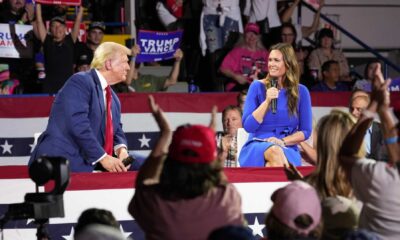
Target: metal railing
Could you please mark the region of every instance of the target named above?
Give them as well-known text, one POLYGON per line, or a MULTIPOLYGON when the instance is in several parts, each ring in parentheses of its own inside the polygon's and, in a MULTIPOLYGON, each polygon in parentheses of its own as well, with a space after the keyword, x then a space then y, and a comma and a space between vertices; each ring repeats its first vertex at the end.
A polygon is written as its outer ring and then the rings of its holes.
MULTIPOLYGON (((400 73, 400 67, 395 64, 382 55, 377 51, 369 46, 351 33, 337 23, 333 21, 325 15, 322 13, 320 13, 320 18, 321 18, 325 21, 333 26, 337 29, 342 33, 358 44, 372 54, 378 59, 383 62, 383 73, 385 78, 387 78, 388 66, 400 73)), ((299 9, 303 5, 315 14, 317 10, 307 3, 303 1, 301 1, 301 5, 299 5, 299 9)))

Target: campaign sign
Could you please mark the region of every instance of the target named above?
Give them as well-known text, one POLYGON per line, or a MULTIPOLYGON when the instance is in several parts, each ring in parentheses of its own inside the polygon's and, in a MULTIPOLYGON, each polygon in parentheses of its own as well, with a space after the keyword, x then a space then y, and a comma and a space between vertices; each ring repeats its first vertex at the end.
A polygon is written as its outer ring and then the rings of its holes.
POLYGON ((82 5, 81 4, 81 0, 36 0, 36 3, 46 4, 59 5, 78 6, 82 5))
POLYGON ((138 34, 138 39, 137 43, 140 47, 141 51, 136 58, 136 62, 152 62, 164 60, 173 58, 175 51, 179 48, 182 35, 182 31, 166 32, 162 32, 148 31, 140 30, 138 34))
POLYGON ((33 54, 32 38, 33 38, 32 34, 27 33, 33 29, 31 25, 11 24, 0 24, 0 57, 9 58, 32 58, 33 54), (16 37, 14 39, 12 34, 16 37))

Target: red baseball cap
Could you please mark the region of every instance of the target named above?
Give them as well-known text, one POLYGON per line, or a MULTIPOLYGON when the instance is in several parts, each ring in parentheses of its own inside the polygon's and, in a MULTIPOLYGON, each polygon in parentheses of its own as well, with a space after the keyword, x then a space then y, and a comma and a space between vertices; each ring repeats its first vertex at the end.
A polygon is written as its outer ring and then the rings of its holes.
POLYGON ((260 33, 260 29, 258 25, 255 23, 248 23, 245 27, 244 33, 245 31, 245 33, 249 32, 252 32, 256 34, 259 34, 260 33))
POLYGON ((174 132, 171 144, 169 148, 169 154, 172 159, 184 163, 210 163, 216 159, 217 155, 217 150, 215 134, 214 130, 208 127, 200 125, 187 125, 178 127, 176 131, 174 132))

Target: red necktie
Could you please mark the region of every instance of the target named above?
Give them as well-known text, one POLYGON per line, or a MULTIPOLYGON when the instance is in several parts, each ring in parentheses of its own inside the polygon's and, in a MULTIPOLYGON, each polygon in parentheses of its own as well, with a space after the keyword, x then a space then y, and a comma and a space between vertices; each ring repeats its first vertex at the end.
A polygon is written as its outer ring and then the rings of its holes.
POLYGON ((110 86, 107 86, 106 89, 106 115, 107 113, 106 120, 106 129, 105 140, 104 149, 108 155, 112 155, 113 153, 113 131, 112 116, 111 107, 112 99, 111 90, 110 86))

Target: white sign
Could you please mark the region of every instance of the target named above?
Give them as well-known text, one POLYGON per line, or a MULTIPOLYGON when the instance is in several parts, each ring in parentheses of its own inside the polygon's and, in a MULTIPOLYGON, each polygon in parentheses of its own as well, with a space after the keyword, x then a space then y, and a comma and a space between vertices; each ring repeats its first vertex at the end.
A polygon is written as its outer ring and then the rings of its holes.
POLYGON ((0 57, 7 58, 33 58, 33 32, 29 33, 34 28, 30 25, 10 24, 0 24, 0 57))

